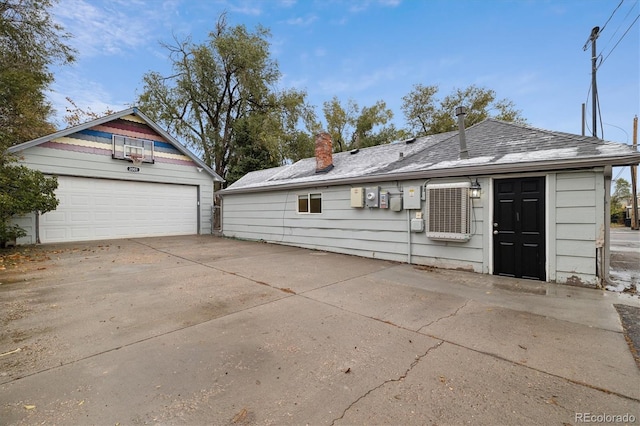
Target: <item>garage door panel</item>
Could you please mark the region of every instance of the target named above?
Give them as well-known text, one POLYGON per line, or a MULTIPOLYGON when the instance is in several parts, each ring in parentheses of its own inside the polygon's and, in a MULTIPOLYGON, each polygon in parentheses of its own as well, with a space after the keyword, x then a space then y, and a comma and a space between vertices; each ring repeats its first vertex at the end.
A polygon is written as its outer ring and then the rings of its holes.
POLYGON ((56 210, 45 214, 41 217, 40 233, 42 242, 56 242, 152 236, 197 234, 197 187, 184 185, 95 179, 62 176, 58 178, 59 184, 56 194, 61 203, 56 210))
POLYGON ((111 228, 105 227, 96 227, 95 226, 94 231, 95 234, 98 239, 103 239, 107 238, 111 236, 111 228))
POLYGON ((51 223, 64 223, 66 220, 66 214, 63 212, 58 211, 54 211, 52 212, 46 213, 47 221, 51 223))
POLYGON ((45 229, 42 236, 42 240, 45 241, 66 241, 66 230, 61 228, 55 229, 56 228, 52 229, 45 229))
POLYGON ((85 222, 86 223, 92 222, 91 213, 92 212, 86 211, 76 212, 74 211, 67 215, 70 219, 72 222, 77 223, 85 222))
POLYGON ((70 204, 71 206, 76 207, 85 207, 89 206, 90 202, 89 201, 89 195, 87 194, 84 194, 80 195, 73 195, 69 197, 68 198, 66 202, 70 204))
POLYGON ((95 220, 99 223, 101 222, 105 223, 109 221, 112 216, 112 213, 104 211, 100 211, 94 213, 95 220))
POLYGON ((112 204, 112 200, 106 197, 99 197, 94 200, 94 207, 104 210, 110 209, 110 208, 112 204))
POLYGON ((82 240, 89 239, 91 236, 91 229, 88 227, 76 226, 72 228, 69 231, 68 235, 75 240, 82 240))

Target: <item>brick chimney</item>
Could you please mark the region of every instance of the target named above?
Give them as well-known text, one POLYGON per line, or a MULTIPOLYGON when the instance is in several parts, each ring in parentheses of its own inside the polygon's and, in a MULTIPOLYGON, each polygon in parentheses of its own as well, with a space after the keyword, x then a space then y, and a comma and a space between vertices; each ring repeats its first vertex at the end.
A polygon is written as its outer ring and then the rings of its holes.
POLYGON ((316 173, 327 173, 334 167, 332 159, 332 140, 330 134, 322 132, 316 135, 315 147, 316 167, 316 173))

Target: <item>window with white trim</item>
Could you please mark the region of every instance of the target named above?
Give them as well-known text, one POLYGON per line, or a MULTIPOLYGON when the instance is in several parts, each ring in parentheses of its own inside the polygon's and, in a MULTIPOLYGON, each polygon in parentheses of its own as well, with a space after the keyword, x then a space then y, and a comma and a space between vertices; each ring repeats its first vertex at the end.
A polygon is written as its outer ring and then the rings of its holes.
POLYGON ((428 238, 436 240, 455 241, 466 241, 470 239, 471 235, 471 212, 472 204, 469 195, 470 183, 451 183, 449 184, 431 184, 426 186, 427 229, 426 232, 428 238))
POLYGON ((149 163, 154 163, 154 142, 150 140, 134 138, 118 135, 113 135, 113 145, 112 158, 116 159, 131 160, 133 157, 142 159, 142 162, 149 163))
POLYGON ((322 193, 310 193, 308 194, 298 196, 298 213, 305 213, 318 214, 322 213, 322 193))

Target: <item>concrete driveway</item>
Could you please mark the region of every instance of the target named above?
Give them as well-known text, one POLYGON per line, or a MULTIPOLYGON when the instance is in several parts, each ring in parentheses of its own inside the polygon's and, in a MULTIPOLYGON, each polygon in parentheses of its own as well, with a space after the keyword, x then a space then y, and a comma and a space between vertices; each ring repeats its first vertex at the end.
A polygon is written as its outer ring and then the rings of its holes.
POLYGON ((289 247, 203 236, 127 240, 39 247, 5 260, 0 276, 0 424, 84 424, 125 425, 148 424, 319 424, 573 424, 582 420, 622 420, 640 422, 640 372, 625 340, 615 304, 640 307, 638 296, 420 267, 289 247))

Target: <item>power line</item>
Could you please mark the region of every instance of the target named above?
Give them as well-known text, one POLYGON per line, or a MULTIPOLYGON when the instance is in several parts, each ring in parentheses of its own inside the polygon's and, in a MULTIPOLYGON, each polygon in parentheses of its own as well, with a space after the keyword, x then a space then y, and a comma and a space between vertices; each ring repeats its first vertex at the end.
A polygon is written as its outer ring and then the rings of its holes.
POLYGON ((597 69, 602 65, 615 49, 628 33, 633 26, 638 20, 640 18, 640 14, 639 14, 630 25, 625 32, 609 52, 606 57, 603 58, 600 62, 596 69, 597 69))
POLYGON ((600 32, 604 31, 604 30, 611 19, 615 13, 620 7, 623 4, 624 0, 621 0, 617 7, 614 10, 603 26, 600 32))
POLYGON ((597 108, 597 113, 599 118, 600 124, 601 139, 605 140, 604 139, 604 130, 602 120, 602 115, 599 100, 599 98, 596 92, 597 108))
MULTIPOLYGON (((606 44, 602 49, 602 51, 605 51, 616 35, 620 29, 622 25, 629 15, 633 10, 638 0, 635 0, 637 1, 633 4, 632 4, 629 10, 621 22, 613 33, 609 38, 609 39, 606 44)), ((605 26, 606 26, 615 12, 619 8, 622 3, 622 1, 614 11, 609 19, 605 24, 605 26)))
MULTIPOLYGON (((589 100, 591 92, 592 86, 590 83, 586 97, 586 100, 584 104, 585 105, 585 109, 588 108, 589 104, 589 100)), ((588 121, 585 116, 584 118, 583 116, 584 123, 586 127, 586 129, 590 132, 588 133, 592 133, 592 131, 588 123, 588 121)))
MULTIPOLYGON (((599 68, 608 58, 617 47, 640 17, 640 14, 636 17, 606 56, 603 59, 603 54, 598 54, 596 50, 596 40, 603 31, 624 2, 624 0, 621 0, 604 24, 601 29, 598 27, 594 27, 589 37, 583 47, 584 52, 590 45, 592 52, 591 58, 592 60, 592 81, 587 96, 591 93, 592 101, 592 130, 591 130, 593 137, 598 137, 597 130, 598 117, 599 118, 602 137, 604 140, 604 131, 603 126, 602 113, 599 101, 596 79, 596 73, 599 68), (598 59, 600 59, 600 63, 596 64, 598 59)), ((638 1, 636 0, 623 19, 623 23, 633 10, 638 1)), ((622 25, 621 23, 607 43, 604 50, 615 36, 622 25)), ((589 103, 587 98, 586 106, 589 103)))
POLYGON ((629 135, 624 128, 608 123, 602 123, 609 126, 614 127, 622 131, 626 136, 626 140, 625 145, 630 145, 629 142, 629 135))
POLYGON ((616 177, 613 179, 614 181, 618 179, 624 171, 625 170, 627 166, 623 166, 625 167, 622 167, 616 177))

